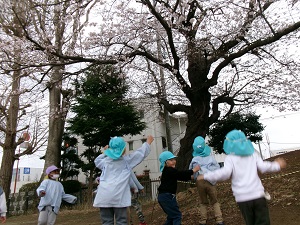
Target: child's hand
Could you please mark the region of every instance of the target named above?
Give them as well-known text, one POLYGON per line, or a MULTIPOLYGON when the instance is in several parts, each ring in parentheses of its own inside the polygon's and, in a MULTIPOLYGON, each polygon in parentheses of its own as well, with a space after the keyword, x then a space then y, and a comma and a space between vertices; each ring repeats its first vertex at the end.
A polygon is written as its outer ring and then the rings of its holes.
POLYGON ((281 169, 286 168, 286 161, 282 158, 280 157, 274 160, 279 164, 281 169))
POLYGON ((43 189, 42 192, 41 190, 39 196, 42 197, 43 197, 47 194, 46 193, 43 189))
POLYGON ((200 170, 200 166, 198 165, 196 165, 193 169, 193 171, 194 173, 199 171, 200 170))
POLYGON ((152 143, 154 139, 152 135, 149 135, 147 138, 147 142, 150 146, 151 144, 152 143))
POLYGON ((106 145, 103 149, 105 150, 109 148, 109 145, 106 145))
POLYGON ((203 174, 200 174, 197 178, 197 180, 204 180, 204 178, 203 174))

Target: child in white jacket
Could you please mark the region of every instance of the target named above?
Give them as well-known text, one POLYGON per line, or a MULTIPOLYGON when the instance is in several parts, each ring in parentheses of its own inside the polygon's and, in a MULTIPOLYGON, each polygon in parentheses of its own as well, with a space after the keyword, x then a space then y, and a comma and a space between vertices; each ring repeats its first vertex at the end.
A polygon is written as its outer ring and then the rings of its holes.
POLYGON ((100 183, 92 206, 100 208, 100 216, 101 214, 102 225, 111 225, 115 223, 117 225, 127 225, 127 207, 131 206, 131 198, 130 185, 129 183, 132 169, 148 156, 150 152, 150 145, 153 141, 153 137, 148 135, 147 140, 142 146, 142 147, 131 153, 123 156, 126 145, 126 142, 120 137, 115 137, 110 140, 109 144, 109 148, 104 151, 104 153, 99 155, 94 161, 97 168, 99 168, 102 172, 100 178, 100 183))
POLYGON ((69 194, 65 194, 64 189, 62 184, 58 181, 60 169, 53 165, 46 168, 47 179, 43 180, 39 187, 37 189, 37 195, 41 198, 38 206, 39 214, 38 221, 38 225, 54 225, 56 220, 57 215, 59 211, 62 200, 72 204, 76 203, 77 197, 69 194))
POLYGON ((231 178, 231 185, 233 194, 247 225, 269 225, 270 223, 268 206, 265 197, 264 188, 258 174, 258 170, 262 173, 279 171, 286 166, 285 160, 281 158, 277 158, 274 162, 264 161, 260 158, 258 154, 254 153, 254 149, 250 140, 248 140, 243 132, 238 130, 233 130, 227 134, 223 146, 223 148, 227 156, 224 161, 224 165, 221 169, 206 173, 198 176, 197 180, 203 179, 212 183, 214 182, 226 180, 231 178))
POLYGON ((1 223, 5 223, 6 221, 6 215, 7 211, 6 198, 5 193, 0 185, 0 219, 1 223))

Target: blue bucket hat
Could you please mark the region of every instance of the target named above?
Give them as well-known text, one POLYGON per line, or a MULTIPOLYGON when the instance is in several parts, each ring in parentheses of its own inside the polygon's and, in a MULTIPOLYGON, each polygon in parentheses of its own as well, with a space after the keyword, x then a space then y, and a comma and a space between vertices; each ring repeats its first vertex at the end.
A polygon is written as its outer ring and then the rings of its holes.
POLYGON ((109 147, 108 149, 104 151, 104 154, 113 159, 119 159, 122 155, 125 149, 126 145, 126 143, 123 138, 119 137, 112 137, 109 143, 109 147))
POLYGON ((164 168, 165 164, 166 161, 170 159, 176 158, 178 156, 176 156, 172 153, 169 151, 165 151, 161 153, 159 157, 160 165, 160 171, 162 172, 164 168))
POLYGON ((194 157, 197 156, 205 157, 209 155, 210 155, 211 151, 210 147, 207 144, 206 146, 205 139, 203 137, 199 136, 198 136, 194 139, 193 146, 193 155, 194 157))
POLYGON ((231 130, 226 136, 226 138, 223 145, 223 148, 226 154, 232 154, 241 156, 245 156, 252 155, 254 152, 254 148, 250 140, 248 140, 244 133, 242 131, 238 130, 231 130))

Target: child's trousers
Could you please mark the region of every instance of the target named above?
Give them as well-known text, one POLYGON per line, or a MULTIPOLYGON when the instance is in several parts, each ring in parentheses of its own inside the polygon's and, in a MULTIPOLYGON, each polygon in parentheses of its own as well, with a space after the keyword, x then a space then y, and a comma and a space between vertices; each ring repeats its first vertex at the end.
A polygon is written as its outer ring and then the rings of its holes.
POLYGON ((100 214, 102 222, 102 225, 126 225, 128 224, 127 217, 127 207, 118 208, 114 207, 106 208, 101 207, 100 210, 100 214), (115 219, 115 224, 114 222, 115 219))
POLYGON ((261 198, 244 202, 239 202, 237 203, 239 207, 244 219, 246 223, 246 225, 270 225, 269 211, 268 208, 266 199, 264 197, 262 198, 261 198))
MULTIPOLYGON (((133 194, 132 196, 131 203, 131 207, 135 209, 137 215, 139 220, 139 222, 145 222, 144 217, 142 210, 142 208, 138 198, 138 194, 133 194)), ((132 216, 130 213, 130 219, 132 225, 132 216)))
POLYGON ((158 202, 163 210, 167 215, 167 219, 164 225, 181 225, 182 215, 179 209, 179 207, 176 199, 176 195, 169 193, 162 193, 158 194, 158 202))
POLYGON ((196 185, 197 185, 197 189, 200 199, 200 219, 199 223, 206 224, 207 218, 207 208, 209 204, 209 199, 211 204, 213 206, 215 218, 216 223, 222 223, 223 221, 222 213, 220 208, 220 204, 218 203, 217 196, 217 192, 216 187, 207 181, 205 180, 197 180, 196 185))
POLYGON ((38 225, 54 225, 56 220, 56 216, 58 216, 54 213, 53 208, 52 206, 45 206, 39 213, 38 221, 38 225))

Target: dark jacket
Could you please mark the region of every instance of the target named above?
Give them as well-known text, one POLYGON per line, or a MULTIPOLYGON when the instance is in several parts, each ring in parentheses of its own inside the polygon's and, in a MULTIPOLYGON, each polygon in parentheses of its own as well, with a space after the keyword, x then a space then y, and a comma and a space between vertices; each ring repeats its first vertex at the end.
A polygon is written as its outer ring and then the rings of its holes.
POLYGON ((169 193, 176 194, 177 186, 177 182, 178 180, 185 181, 191 180, 191 175, 193 175, 193 170, 178 171, 178 170, 172 167, 164 167, 161 178, 161 183, 158 189, 158 192, 161 193, 169 193))

